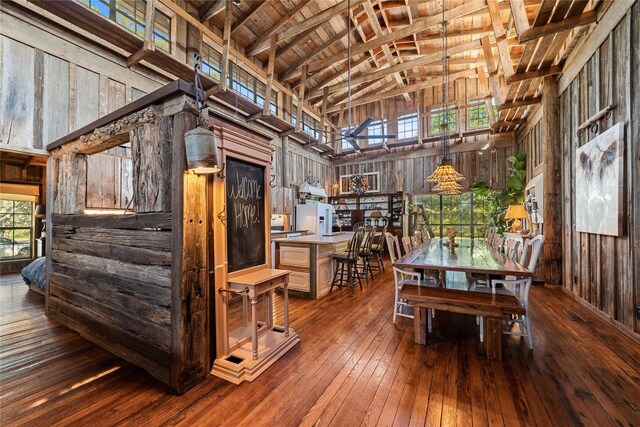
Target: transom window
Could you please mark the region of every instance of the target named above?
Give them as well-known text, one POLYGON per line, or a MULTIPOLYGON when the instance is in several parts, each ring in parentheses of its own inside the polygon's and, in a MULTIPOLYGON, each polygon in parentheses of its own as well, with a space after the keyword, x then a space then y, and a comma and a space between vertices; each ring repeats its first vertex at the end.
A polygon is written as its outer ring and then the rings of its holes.
MULTIPOLYGON (((368 136, 379 136, 386 135, 387 128, 387 124, 386 120, 382 121, 378 121, 371 123, 367 129, 368 136)), ((379 145, 387 141, 386 138, 377 138, 373 139, 368 139, 367 141, 369 146, 374 145, 379 145)))
POLYGON ((430 108, 430 133, 433 135, 438 135, 443 133, 445 125, 448 125, 448 131, 450 132, 457 129, 457 117, 455 104, 450 104, 446 106, 430 108))
POLYGON ((398 140, 402 140, 411 139, 417 138, 418 134, 418 118, 417 113, 403 115, 398 117, 397 124, 398 128, 397 135, 398 140))
MULTIPOLYGON (((343 137, 341 144, 341 147, 343 151, 353 149, 353 147, 350 142, 343 137)), ((348 127, 343 127, 341 130, 341 134, 344 135, 349 133, 353 130, 352 129, 348 127)))
MULTIPOLYGON (((145 31, 146 0, 77 0, 82 4, 88 7, 92 10, 122 26, 129 31, 143 38, 145 31)), ((169 16, 156 9, 154 17, 153 41, 157 47, 169 53, 171 52, 171 20, 169 16)))
MULTIPOLYGON (((489 117, 488 113, 484 99, 475 99, 469 101, 468 114, 468 128, 474 128, 481 127, 489 125, 489 117)), ((497 110, 494 104, 494 112, 497 116, 497 110)))
POLYGON ((34 202, 24 200, 19 196, 14 197, 2 195, 0 201, 0 260, 23 259, 28 259, 32 257, 33 225, 33 212, 34 202))
POLYGON ((320 132, 319 130, 320 126, 319 121, 314 118, 303 111, 303 120, 301 126, 302 131, 306 133, 315 139, 319 139, 320 132))
POLYGON ((203 73, 208 75, 220 83, 221 73, 221 54, 205 43, 203 43, 202 50, 202 69, 203 73))

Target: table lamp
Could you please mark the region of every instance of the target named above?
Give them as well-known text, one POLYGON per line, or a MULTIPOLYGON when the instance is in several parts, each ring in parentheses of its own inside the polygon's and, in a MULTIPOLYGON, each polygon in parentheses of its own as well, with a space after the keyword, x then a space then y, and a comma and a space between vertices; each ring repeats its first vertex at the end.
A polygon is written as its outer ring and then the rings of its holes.
POLYGON ((375 221, 376 227, 379 223, 379 220, 383 217, 381 212, 378 210, 376 210, 371 213, 370 218, 373 218, 375 221))
POLYGON ((511 232, 519 232, 522 228, 522 224, 521 219, 527 219, 527 213, 525 208, 523 204, 519 204, 517 205, 509 205, 507 211, 505 215, 505 220, 513 220, 510 228, 511 232))

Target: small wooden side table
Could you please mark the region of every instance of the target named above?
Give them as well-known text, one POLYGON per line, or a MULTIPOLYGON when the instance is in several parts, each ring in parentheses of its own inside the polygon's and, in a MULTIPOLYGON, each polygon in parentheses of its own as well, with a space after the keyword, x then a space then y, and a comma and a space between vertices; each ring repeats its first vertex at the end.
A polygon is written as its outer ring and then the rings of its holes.
POLYGON ((267 325, 269 329, 273 328, 273 294, 276 288, 283 288, 284 302, 284 337, 289 337, 288 295, 289 270, 265 269, 232 278, 228 284, 230 289, 238 293, 245 292, 250 301, 251 305, 251 326, 252 348, 252 356, 253 360, 258 360, 258 321, 256 313, 257 296, 264 294, 267 311, 267 325))

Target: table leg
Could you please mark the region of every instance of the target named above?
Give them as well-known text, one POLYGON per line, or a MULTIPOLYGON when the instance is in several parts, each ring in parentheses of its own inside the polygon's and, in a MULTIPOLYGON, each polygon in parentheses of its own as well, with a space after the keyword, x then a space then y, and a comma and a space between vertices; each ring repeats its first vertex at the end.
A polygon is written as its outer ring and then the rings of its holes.
POLYGON ((288 310, 289 306, 288 293, 288 283, 285 283, 283 289, 284 287, 284 319, 285 337, 289 337, 289 317, 288 310))
POLYGON ((274 291, 270 290, 265 294, 266 312, 266 322, 269 329, 273 328, 273 295, 274 291))
POLYGON ((497 359, 502 361, 502 319, 490 317, 484 317, 484 338, 486 354, 488 359, 497 359))
POLYGON ((242 295, 242 302, 243 322, 243 326, 247 326, 248 299, 246 295, 242 295))
POLYGON ((415 306, 414 309, 414 340, 416 344, 423 345, 427 344, 427 307, 419 307, 415 306))
POLYGON ((252 296, 251 301, 251 312, 252 334, 252 352, 253 360, 256 360, 258 357, 258 337, 256 312, 257 298, 252 296))

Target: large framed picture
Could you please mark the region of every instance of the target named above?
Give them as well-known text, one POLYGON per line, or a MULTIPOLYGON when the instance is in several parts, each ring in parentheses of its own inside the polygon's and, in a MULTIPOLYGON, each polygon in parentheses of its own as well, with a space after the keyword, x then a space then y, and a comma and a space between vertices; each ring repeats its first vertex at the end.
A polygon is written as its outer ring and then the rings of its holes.
POLYGON ((624 208, 623 204, 624 160, 624 123, 617 123, 608 130, 576 150, 575 171, 575 198, 576 230, 580 232, 617 236, 622 235, 622 228, 624 208))
POLYGON ((380 172, 370 172, 368 173, 341 175, 340 178, 340 188, 339 190, 341 195, 348 194, 357 194, 380 193, 380 172), (354 190, 353 181, 359 177, 360 183, 364 184, 367 188, 360 192, 354 190))

